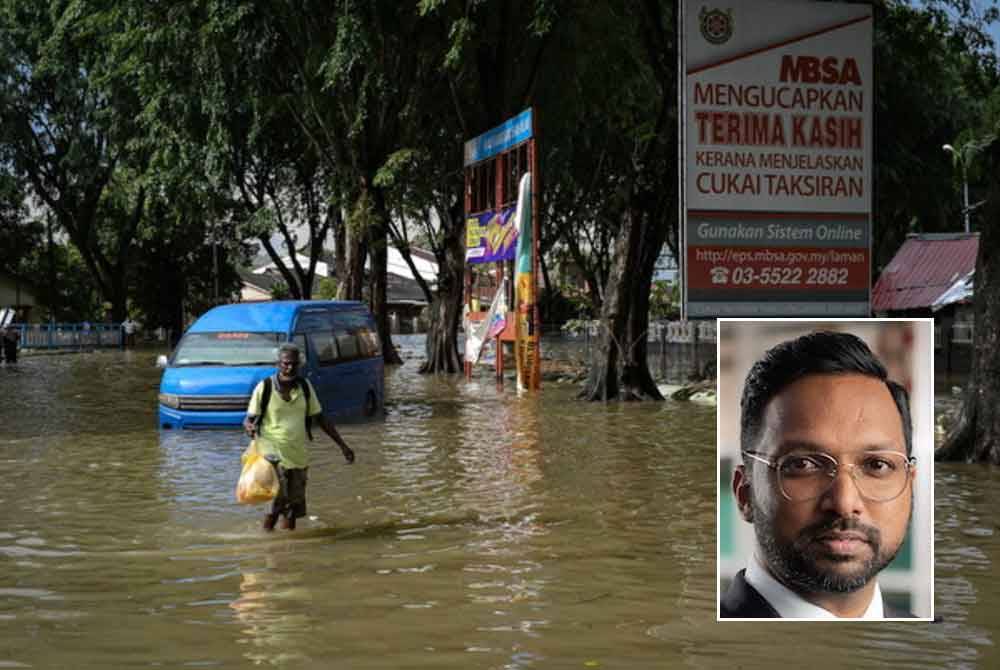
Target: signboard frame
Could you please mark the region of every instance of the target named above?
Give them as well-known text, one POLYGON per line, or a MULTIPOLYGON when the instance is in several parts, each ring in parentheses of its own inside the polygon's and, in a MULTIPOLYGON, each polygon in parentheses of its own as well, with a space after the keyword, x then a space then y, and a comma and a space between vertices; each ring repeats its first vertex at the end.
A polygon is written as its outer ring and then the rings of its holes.
POLYGON ((874 13, 869 5, 801 0, 732 0, 724 6, 682 0, 678 19, 679 199, 682 287, 681 318, 748 317, 861 317, 870 315, 872 223, 874 208, 874 13))
MULTIPOLYGON (((537 299, 539 270, 538 242, 539 238, 539 179, 536 120, 533 108, 528 108, 486 132, 464 143, 466 241, 465 306, 471 319, 483 318, 486 312, 480 310, 473 295, 471 264, 493 264, 498 286, 503 286, 503 278, 508 277, 507 286, 514 290, 514 269, 517 237, 504 227, 518 225, 512 209, 516 206, 519 181, 524 173, 531 173, 531 272, 526 292, 530 297, 528 305, 518 305, 516 299, 507 302, 513 306, 505 328, 495 338, 496 351, 495 370, 497 384, 503 384, 504 356, 502 342, 513 341, 523 351, 531 351, 532 373, 527 375, 526 390, 540 390, 540 349, 541 317, 537 299), (479 189, 487 189, 488 204, 476 206, 473 195, 479 189), (470 230, 473 221, 479 230, 474 231, 481 243, 473 245, 470 230), (528 336, 518 343, 517 337, 526 330, 528 336)), ((466 378, 471 378, 472 362, 465 360, 466 378)))

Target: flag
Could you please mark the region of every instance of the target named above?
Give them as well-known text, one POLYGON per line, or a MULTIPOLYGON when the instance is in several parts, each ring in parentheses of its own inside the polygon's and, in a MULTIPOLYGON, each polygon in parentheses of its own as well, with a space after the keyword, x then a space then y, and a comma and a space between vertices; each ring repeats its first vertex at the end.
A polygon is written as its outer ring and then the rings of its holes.
POLYGON ((535 293, 531 187, 531 173, 525 173, 520 182, 516 212, 518 231, 515 271, 515 329, 516 333, 515 346, 518 391, 540 389, 540 364, 538 348, 538 334, 534 328, 535 293))

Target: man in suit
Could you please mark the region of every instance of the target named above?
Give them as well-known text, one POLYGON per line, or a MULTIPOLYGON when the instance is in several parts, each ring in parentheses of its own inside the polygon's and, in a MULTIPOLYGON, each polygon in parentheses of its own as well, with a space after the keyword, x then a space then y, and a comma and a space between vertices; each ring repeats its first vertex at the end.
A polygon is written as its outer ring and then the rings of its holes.
POLYGON ((903 387, 888 379, 886 369, 860 339, 847 333, 815 332, 773 347, 749 371, 741 400, 741 446, 743 461, 734 472, 732 487, 742 518, 753 524, 758 546, 746 569, 739 572, 719 603, 721 618, 862 618, 913 617, 908 613, 893 610, 884 603, 876 576, 892 561, 903 542, 912 510, 915 466, 908 394, 903 387))

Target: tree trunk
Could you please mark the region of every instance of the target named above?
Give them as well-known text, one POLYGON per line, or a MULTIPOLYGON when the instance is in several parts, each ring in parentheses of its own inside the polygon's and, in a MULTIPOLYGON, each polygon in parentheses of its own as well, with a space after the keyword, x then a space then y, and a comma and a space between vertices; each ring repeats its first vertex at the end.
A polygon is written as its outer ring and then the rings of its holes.
POLYGON ((628 308, 625 292, 627 287, 626 275, 629 267, 629 249, 635 245, 630 239, 637 235, 637 224, 629 218, 621 228, 615 247, 614 260, 609 275, 600 314, 600 323, 601 327, 597 346, 592 357, 590 373, 580 397, 594 401, 612 399, 618 397, 618 360, 622 349, 619 343, 624 336, 627 313, 623 312, 628 308))
POLYGON ((461 294, 458 294, 457 305, 453 295, 438 293, 431 306, 431 326, 426 338, 426 359, 419 369, 419 373, 457 373, 463 370, 463 360, 458 351, 457 342, 458 325, 461 313, 461 294))
POLYGON ((1000 139, 989 147, 987 155, 991 168, 983 173, 990 175, 988 202, 980 232, 977 262, 974 278, 974 328, 971 372, 965 392, 962 411, 955 427, 935 456, 937 460, 946 460, 1000 464, 1000 139))
POLYGON ((257 237, 260 243, 280 274, 288 289, 290 297, 295 300, 303 299, 299 283, 292 272, 281 259, 281 257, 277 250, 270 241, 269 234, 264 234, 257 237))
POLYGON ((463 370, 463 357, 458 350, 457 335, 462 313, 465 262, 464 235, 464 220, 461 200, 456 198, 457 205, 448 213, 447 227, 442 233, 442 243, 437 258, 439 266, 437 293, 431 307, 431 319, 426 340, 426 359, 420 368, 420 373, 457 373, 463 370))
POLYGON ((170 335, 168 344, 172 349, 183 333, 185 325, 183 316, 184 306, 185 284, 183 271, 175 264, 161 274, 165 296, 164 312, 159 317, 160 325, 166 327, 170 335))
POLYGON ((363 300, 364 272, 365 261, 368 251, 368 246, 365 232, 356 230, 348 224, 345 235, 345 261, 341 269, 342 273, 338 278, 337 298, 341 300, 363 300))
POLYGON ((668 129, 672 112, 676 112, 669 93, 674 90, 675 72, 671 55, 677 51, 669 27, 670 22, 664 12, 671 11, 655 0, 635 4, 634 10, 639 14, 639 36, 662 95, 652 137, 634 163, 635 168, 622 228, 617 235, 614 258, 603 297, 602 313, 603 341, 581 397, 591 400, 605 400, 620 396, 627 400, 662 399, 649 371, 646 359, 649 293, 656 259, 662 248, 671 220, 664 212, 670 212, 677 193, 673 187, 676 177, 676 143, 668 129), (618 377, 619 363, 622 369, 618 377))
POLYGON ((664 400, 649 370, 648 363, 649 298, 656 259, 662 246, 662 236, 658 236, 665 226, 656 226, 651 221, 656 221, 647 209, 643 218, 647 229, 646 236, 639 249, 639 270, 631 283, 634 287, 629 293, 630 305, 626 336, 629 346, 622 358, 622 391, 625 398, 631 400, 664 400))
POLYGON ((128 316, 127 311, 127 279, 124 269, 114 276, 109 278, 111 287, 111 295, 107 298, 112 304, 112 317, 114 321, 121 322, 128 316))
POLYGON ((375 219, 369 229, 371 234, 370 241, 371 274, 370 279, 371 290, 370 295, 371 308, 375 318, 383 353, 384 362, 389 365, 401 365, 403 362, 392 341, 387 296, 387 277, 389 236, 388 227, 388 213, 383 192, 377 188, 372 190, 372 200, 375 219))
POLYGON ((601 312, 602 331, 601 342, 591 363, 591 371, 580 397, 592 401, 619 398, 630 400, 663 400, 648 368, 647 359, 646 332, 648 328, 648 303, 654 265, 665 235, 666 225, 651 207, 637 207, 639 195, 633 195, 633 205, 626 210, 626 218, 617 238, 614 261, 610 272, 601 312))
POLYGON ((346 283, 348 262, 347 261, 347 225, 342 214, 338 209, 337 218, 337 224, 334 229, 334 240, 335 254, 334 273, 336 277, 338 286, 338 296, 341 287, 346 283))

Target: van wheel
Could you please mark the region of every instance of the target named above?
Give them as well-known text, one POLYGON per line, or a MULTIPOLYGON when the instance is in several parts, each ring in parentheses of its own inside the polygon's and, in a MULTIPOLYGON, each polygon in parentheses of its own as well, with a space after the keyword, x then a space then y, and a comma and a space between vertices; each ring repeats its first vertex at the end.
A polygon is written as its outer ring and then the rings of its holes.
POLYGON ((364 417, 374 417, 378 409, 377 399, 375 394, 373 391, 369 391, 366 396, 364 407, 364 417))

